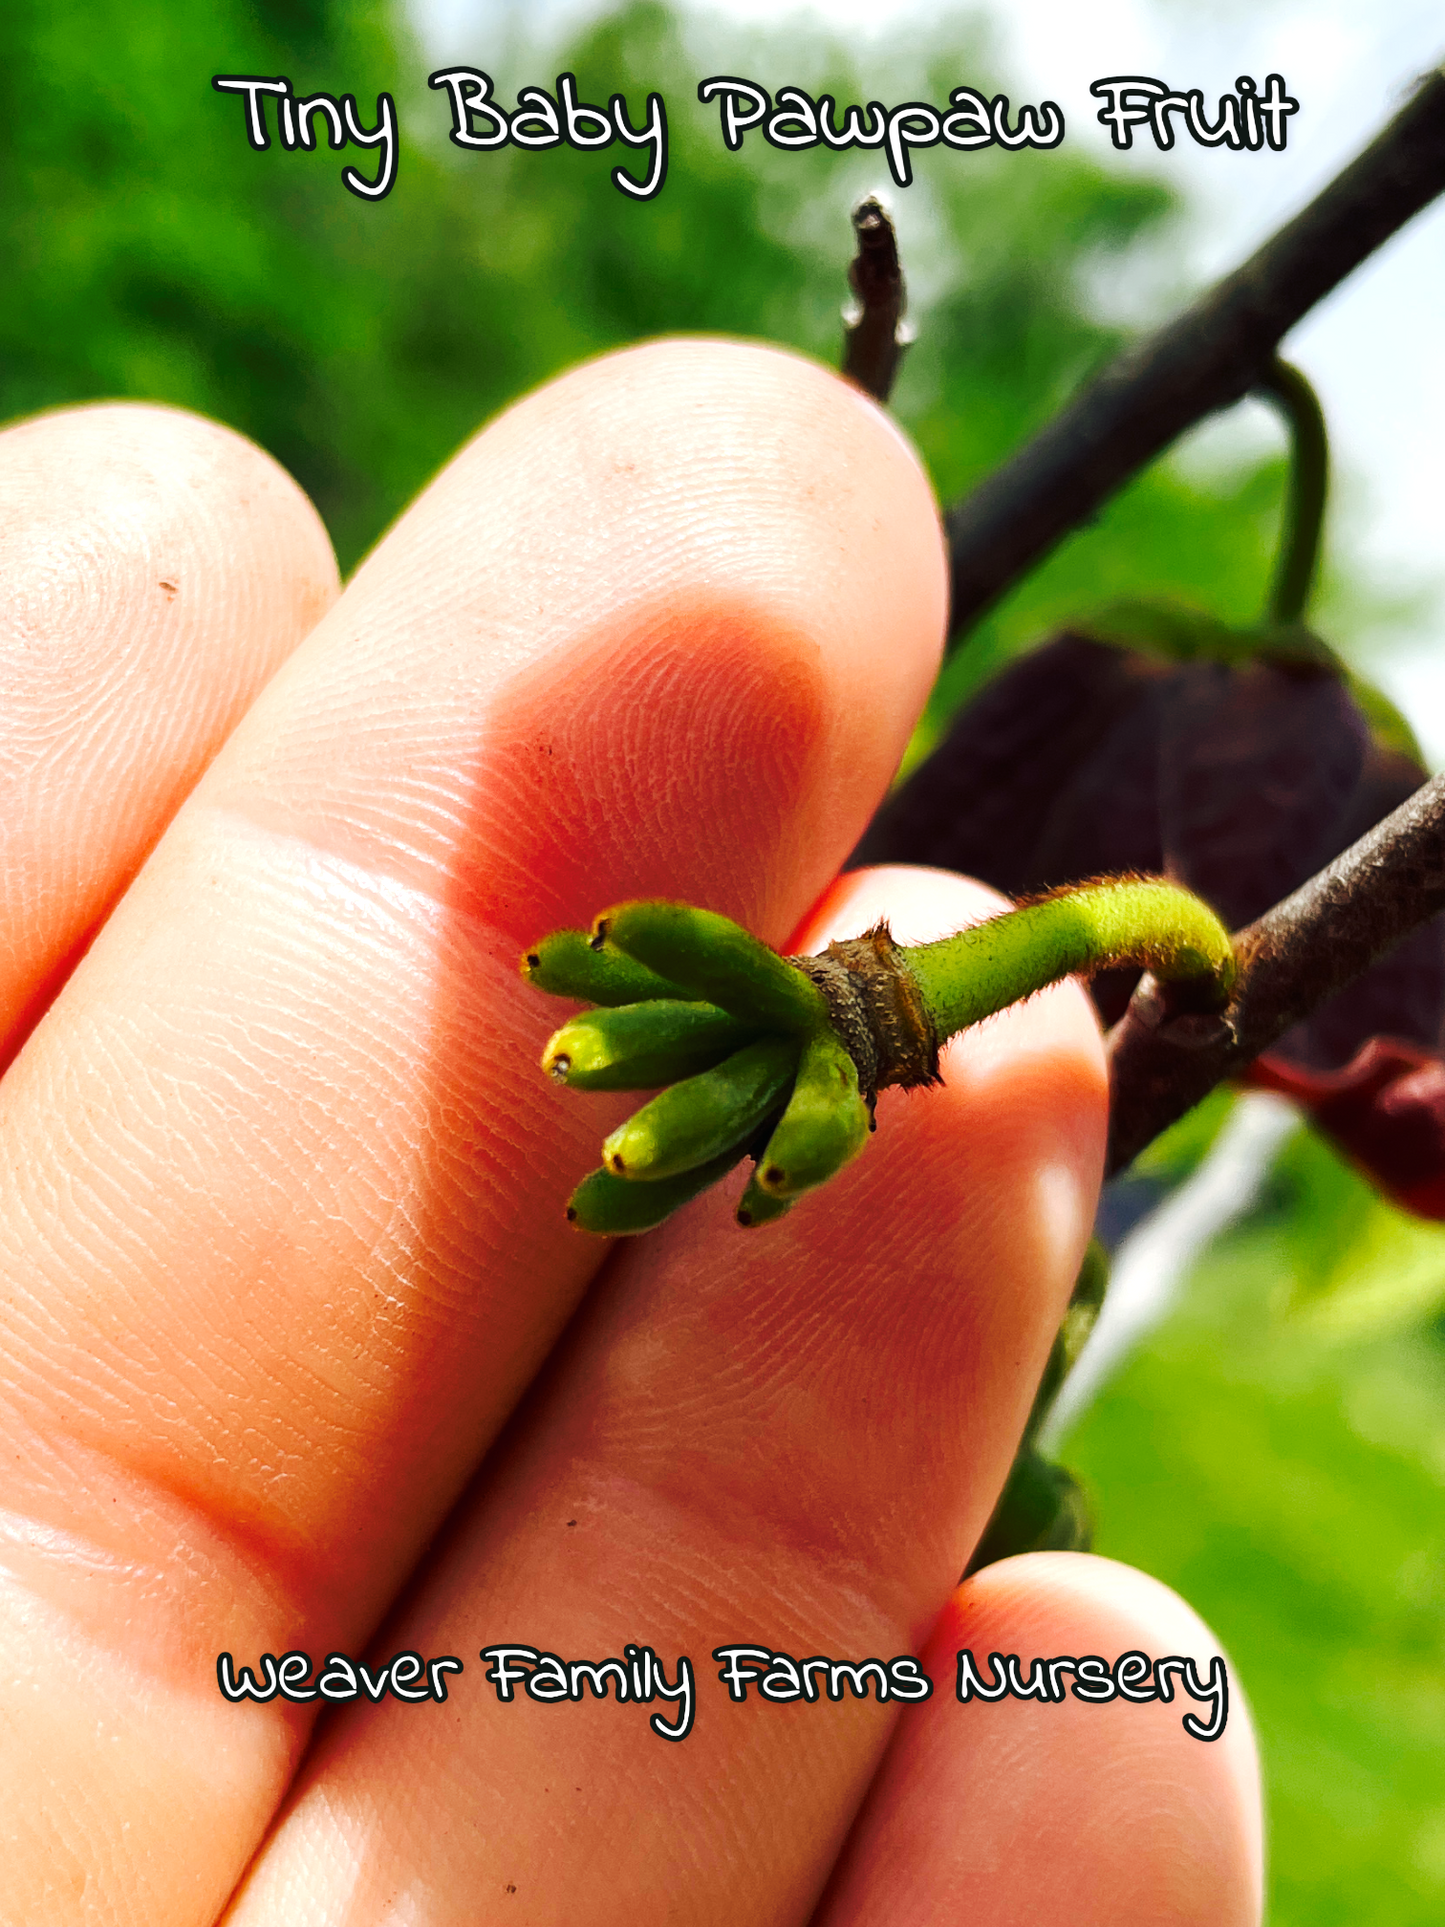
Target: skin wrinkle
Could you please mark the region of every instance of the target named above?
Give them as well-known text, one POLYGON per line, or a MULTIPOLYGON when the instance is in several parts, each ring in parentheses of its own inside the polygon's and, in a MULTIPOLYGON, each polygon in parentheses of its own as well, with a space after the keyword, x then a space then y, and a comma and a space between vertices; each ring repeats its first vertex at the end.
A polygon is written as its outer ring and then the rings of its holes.
MULTIPOLYGON (((253 1624, 258 1630, 286 1604, 284 1592, 241 1528, 198 1523, 182 1497, 126 1474, 96 1450, 70 1446, 63 1457, 86 1474, 83 1504, 67 1494, 59 1512, 66 1529, 59 1542, 32 1510, 35 1528, 28 1540, 10 1538, 7 1565, 24 1572, 28 1595, 71 1625, 83 1645, 128 1676, 162 1672, 209 1705, 217 1640, 238 1639, 253 1624), (76 1558, 83 1559, 91 1582, 80 1588, 73 1583, 76 1558), (239 1582, 236 1600, 227 1602, 223 1590, 239 1582), (138 1536, 147 1550, 139 1555, 132 1538, 138 1536), (121 1558, 109 1549, 127 1547, 121 1558)), ((59 1503, 53 1445, 37 1437, 33 1450, 46 1486, 33 1485, 32 1507, 51 1494, 59 1503)))
MULTIPOLYGON (((256 1033, 256 1026, 253 1022, 250 1026, 250 1034, 253 1040, 256 1033)), ((213 1078, 217 1072, 212 1069, 208 1069, 208 1075, 213 1078)), ((329 1120, 324 1120, 324 1122, 329 1122, 329 1120)))
MULTIPOLYGON (((488 729, 485 763, 476 783, 494 799, 477 831, 481 846, 468 868, 488 881, 484 890, 457 893, 455 877, 444 879, 429 856, 418 863, 416 836, 405 846, 391 836, 378 853, 369 833, 388 826, 369 819, 370 799, 359 799, 360 814, 339 816, 328 806, 324 858, 443 905, 447 913, 501 931, 499 940, 519 949, 551 913, 532 902, 549 869, 564 866, 573 873, 569 887, 578 890, 575 825, 617 821, 626 846, 617 852, 629 875, 647 866, 636 850, 638 818, 608 799, 634 795, 636 768, 665 760, 669 784, 681 783, 680 766, 720 761, 712 745, 716 721, 697 729, 698 681, 690 654, 668 638, 660 655, 630 659, 627 673, 620 675, 598 643, 593 664, 585 671, 565 665, 569 710, 579 715, 583 741, 611 738, 595 712, 618 716, 622 748, 605 748, 600 777, 577 777, 568 757, 536 757, 534 714, 549 702, 548 692, 529 688, 499 708, 488 729), (627 719, 642 705, 640 692, 660 674, 677 679, 689 706, 671 705, 662 742, 627 738, 627 719)), ((799 695, 798 721, 789 730, 788 676, 772 677, 766 655, 749 671, 747 696, 733 699, 739 718, 729 731, 738 745, 729 761, 738 761, 749 731, 756 730, 764 746, 786 733, 790 744, 811 744, 821 730, 817 697, 799 695)), ((681 812, 696 811, 703 822, 721 822, 725 781, 713 784, 717 797, 696 793, 653 808, 657 848, 664 848, 681 812)), ((276 821, 272 795, 256 792, 254 804, 224 794, 214 807, 245 813, 258 825, 317 848, 293 823, 276 821)), ((766 804, 775 759, 765 753, 759 757, 761 779, 748 782, 753 813, 766 804)), ((774 786, 794 794, 803 780, 792 748, 774 786)), ((792 806, 785 798, 772 807, 767 822, 780 824, 792 806)), ((406 800, 411 821, 418 777, 413 763, 406 800)), ((446 786, 439 774, 426 785, 431 795, 442 795, 446 786)), ((715 675, 738 677, 725 659, 715 675)), ((453 820, 438 808, 432 827, 453 820)), ((569 725, 564 719, 555 733, 564 743, 569 725)))
POLYGON ((0 433, 0 582, 7 613, 0 625, 0 657, 13 690, 0 726, 0 781, 6 826, 0 860, 21 937, 5 942, 0 990, 0 1062, 7 1060, 56 991, 93 930, 245 704, 336 593, 335 564, 315 510, 267 456, 230 432, 177 411, 118 405, 60 412, 0 433), (161 574, 179 585, 174 600, 157 591, 161 574), (146 736, 147 755, 133 753, 137 733, 146 736))
MULTIPOLYGON (((679 1475, 661 1479, 626 1450, 631 1433, 603 1430, 590 1411, 569 1400, 567 1427, 552 1449, 561 1463, 555 1483, 566 1492, 569 1508, 589 1508, 619 1541, 618 1518, 630 1519, 647 1552, 631 1551, 627 1568, 650 1570, 660 1560, 672 1577, 672 1586, 656 1589, 655 1602, 667 1601, 675 1621, 722 1624, 735 1616, 719 1581, 743 1569, 780 1611, 780 1623, 791 1624, 813 1615, 829 1636, 856 1636, 858 1617, 877 1618, 882 1610, 866 1586, 846 1579, 858 1562, 839 1554, 840 1546, 854 1543, 821 1533, 822 1558, 812 1557, 813 1542, 777 1504, 778 1493, 770 1487, 762 1510, 756 1498, 738 1498, 712 1478, 679 1475), (690 1613, 691 1596, 708 1602, 709 1612, 690 1613), (704 1558, 685 1549, 709 1546, 704 1558)), ((489 1511, 525 1514, 542 1502, 504 1460, 499 1464, 489 1511)), ((664 1462, 671 1472, 680 1452, 675 1434, 672 1457, 664 1462)), ((598 1386, 599 1401, 609 1389, 605 1378, 598 1386)))
MULTIPOLYGON (((244 1544, 243 1562, 252 1564, 258 1559, 272 1568, 281 1585, 269 1589, 278 1600, 287 1593, 285 1543, 273 1537, 269 1544, 255 1522, 240 1516, 213 1516, 195 1505, 192 1497, 181 1484, 145 1471, 136 1475, 135 1490, 144 1502, 147 1495, 159 1502, 172 1501, 173 1522, 162 1535, 178 1551, 196 1536, 198 1518, 213 1535, 238 1547, 244 1544)), ((305 1463, 318 1442, 314 1433, 299 1441, 292 1457, 295 1464, 305 1463)), ((240 1457, 255 1466, 255 1455, 244 1450, 246 1438, 258 1436, 250 1431, 239 1439, 240 1457)), ((209 1435, 202 1413, 199 1430, 202 1436, 220 1435, 221 1427, 209 1435)), ((289 1589, 295 1595, 303 1592, 305 1587, 294 1579, 289 1589)), ((296 1621, 295 1601, 286 1607, 286 1617, 296 1621)), ((218 1624, 212 1636, 226 1636, 225 1624, 218 1624)), ((235 1370, 235 1360, 227 1357, 224 1364, 235 1370)), ((118 1462, 113 1451, 106 1455, 113 1464, 118 1462)), ((194 1656, 187 1647, 194 1672, 194 1656)), ((149 1509, 149 1502, 139 1508, 143 1511, 149 1509)), ((69 1516, 64 1507, 61 1516, 69 1516)))

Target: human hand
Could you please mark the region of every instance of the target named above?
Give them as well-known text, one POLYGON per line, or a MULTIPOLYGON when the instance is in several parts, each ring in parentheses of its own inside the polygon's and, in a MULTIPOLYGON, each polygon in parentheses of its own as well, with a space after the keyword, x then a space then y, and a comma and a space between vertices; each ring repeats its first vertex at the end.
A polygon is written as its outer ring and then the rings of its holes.
POLYGON ((1050 1555, 991 1567, 948 1600, 1000 1487, 1087 1234, 1102 1155, 1105 1092, 1098 1035, 1081 993, 1064 985, 953 1043, 940 1092, 881 1098, 879 1137, 809 1210, 747 1235, 716 1193, 626 1249, 572 1231, 561 1205, 630 1097, 577 1099, 536 1069, 557 1008, 515 974, 526 943, 624 897, 679 896, 723 910, 772 942, 810 949, 888 913, 901 936, 939 935, 992 901, 962 880, 895 871, 830 883, 891 775, 937 664, 946 588, 935 511, 910 451, 881 413, 827 374, 769 350, 687 341, 584 367, 504 415, 446 470, 302 643, 332 584, 316 517, 266 460, 219 429, 154 410, 85 411, 25 425, 0 440, 1 570, 18 615, 6 644, 19 699, 5 703, 7 916, 0 1003, 12 1049, 58 993, 1 1085, 7 1758, 14 1837, 0 1880, 4 1920, 192 1922, 232 1922, 537 1920, 910 1924, 940 1918, 1239 1923, 1258 1918, 1258 1811, 1249 1726, 1238 1701, 1216 1745, 1181 1732, 1185 1705, 957 1704, 952 1652, 1211 1654, 1209 1636, 1165 1590, 1105 1562, 1050 1555), (217 1654, 258 1672, 261 1654, 368 1655, 374 1680, 403 1651, 460 1658, 443 1703, 388 1690, 334 1712, 302 1760, 320 1702, 231 1703, 217 1686, 217 1654), (500 1700, 480 1649, 504 1643, 597 1663, 632 1644, 695 1673, 691 1731, 668 1744, 681 1702, 500 1700), (712 1653, 728 1643, 851 1662, 919 1653, 936 1686, 928 1703, 730 1701, 712 1653), (157 828, 191 794, 118 905, 157 828))

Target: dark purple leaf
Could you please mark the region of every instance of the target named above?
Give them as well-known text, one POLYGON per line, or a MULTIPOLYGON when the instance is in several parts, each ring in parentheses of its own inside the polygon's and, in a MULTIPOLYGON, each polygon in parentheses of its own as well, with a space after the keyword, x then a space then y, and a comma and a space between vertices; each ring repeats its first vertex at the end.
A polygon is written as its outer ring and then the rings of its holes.
POLYGON ((1420 1216, 1445 1221, 1445 1062, 1438 1053, 1391 1038, 1377 1037, 1366 1043, 1343 1071, 1319 1072, 1294 1064, 1274 1053, 1265 1054, 1251 1068, 1248 1081, 1257 1087, 1281 1092, 1303 1106, 1319 1129, 1389 1197, 1420 1216))
MULTIPOLYGON (((1088 772, 1134 712, 1151 709, 1157 690, 1172 672, 1166 666, 1066 633, 1007 668, 967 704, 938 748, 883 805, 850 861, 850 867, 889 862, 926 864, 974 875, 1014 897, 1039 889, 1039 851, 1071 782, 1092 779, 1088 772)), ((1104 794, 1097 835, 1123 816, 1104 794)), ((1152 796, 1146 796, 1144 841, 1157 843, 1152 796)), ((1064 872, 1049 881, 1073 880, 1064 872)))
MULTIPOLYGON (((1238 929, 1297 887, 1412 793, 1426 774, 1413 759, 1376 741, 1341 675, 1321 661, 1239 660, 1240 636, 1192 617, 1189 660, 1171 629, 1152 653, 1142 628, 1137 649, 1069 631, 1007 668, 965 708, 938 749, 883 806, 852 862, 913 861, 973 874, 1016 898, 1103 873, 1165 871, 1193 888, 1238 929), (1216 628, 1224 661, 1203 654, 1216 628)), ((1372 1036, 1432 1049, 1440 1040, 1445 1009, 1445 923, 1429 925, 1279 1041, 1272 1060, 1308 1070, 1333 1071, 1349 1064, 1372 1036)), ((1138 973, 1103 972, 1090 987, 1106 1023, 1121 1016, 1138 973)), ((1142 605, 1130 614, 1137 628, 1165 619, 1142 605)))
POLYGON ((1334 836, 1363 769, 1368 733, 1363 717, 1339 677, 1328 671, 1256 662, 1242 668, 1203 662, 1182 670, 1172 685, 1160 746, 1160 814, 1166 871, 1207 900, 1231 928, 1240 928, 1299 885, 1345 845, 1334 836))

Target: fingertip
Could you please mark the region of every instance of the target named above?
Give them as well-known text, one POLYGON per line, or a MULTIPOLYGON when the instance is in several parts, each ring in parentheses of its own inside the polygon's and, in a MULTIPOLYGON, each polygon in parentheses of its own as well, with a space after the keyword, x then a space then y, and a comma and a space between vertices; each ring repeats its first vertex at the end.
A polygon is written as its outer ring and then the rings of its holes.
POLYGON ((923 1664, 935 1687, 931 1701, 906 1713, 841 1860, 817 1927, 894 1927, 965 1916, 977 1926, 1065 1918, 1075 1927, 1255 1927, 1262 1912, 1263 1853, 1258 1759, 1247 1707, 1216 1640, 1194 1611, 1167 1587, 1141 1572, 1090 1554, 1029 1554, 989 1566, 958 1587, 928 1641, 923 1664), (1093 1656, 1113 1670, 1129 1654, 1143 1654, 1153 1673, 1132 1682, 1137 1698, 1081 1699, 1072 1662, 1093 1656), (1031 1685, 1049 1660, 1058 1662, 1059 1698, 992 1697, 1011 1661, 1020 1684, 1031 1685), (1220 1698, 1196 1698, 1193 1689, 1224 1681, 1222 1730, 1212 1743, 1190 1730, 1218 1723, 1220 1698), (957 1685, 964 1652, 990 1696, 957 1685), (1172 1699, 1145 1699, 1163 1661, 1172 1699))

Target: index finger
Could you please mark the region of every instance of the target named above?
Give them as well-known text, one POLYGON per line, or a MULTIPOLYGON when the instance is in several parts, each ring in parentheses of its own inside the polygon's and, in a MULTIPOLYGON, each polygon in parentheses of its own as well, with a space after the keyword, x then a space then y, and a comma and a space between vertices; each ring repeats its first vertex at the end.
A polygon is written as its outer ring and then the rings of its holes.
MULTIPOLYGON (((444 472, 249 713, 3 1085, 4 1139, 15 1154, 0 1190, 0 1254, 17 1286, 1 1321, 20 1671, 41 1681, 17 1756, 52 1776, 85 1819, 63 1852, 83 1866, 86 1828, 108 1836, 106 1884, 148 1920, 205 1918, 235 1880, 294 1759, 296 1738, 279 1716, 240 1725, 215 1691, 215 1653, 358 1645, 546 1351, 606 1249, 565 1226, 561 1200, 594 1155, 600 1112, 544 1085, 534 1063, 553 1014, 515 976, 519 947, 624 895, 693 897, 781 940, 850 848, 897 761, 936 664, 945 598, 941 543, 927 486, 902 439, 863 398, 807 363, 738 345, 673 342, 581 369, 505 415, 444 472), (94 1747, 98 1715, 124 1744, 94 1747), (205 1822, 176 1840, 175 1810, 205 1822)), ((6 1872, 16 1918, 50 1881, 54 1837, 6 1872)))

